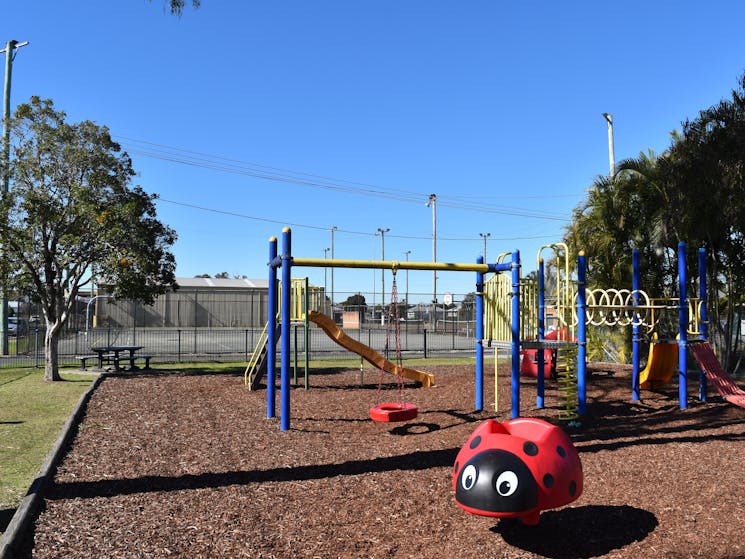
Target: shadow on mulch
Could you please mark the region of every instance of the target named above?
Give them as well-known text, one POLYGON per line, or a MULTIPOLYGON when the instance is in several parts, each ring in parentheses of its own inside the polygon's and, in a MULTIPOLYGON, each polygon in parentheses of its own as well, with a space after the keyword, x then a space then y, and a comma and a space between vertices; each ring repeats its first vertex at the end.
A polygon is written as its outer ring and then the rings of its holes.
POLYGON ((430 451, 418 451, 401 455, 363 460, 355 460, 334 464, 311 465, 263 470, 243 471, 234 471, 185 475, 176 477, 162 476, 146 476, 129 479, 110 479, 88 482, 54 482, 48 490, 47 498, 51 500, 83 498, 92 498, 166 491, 175 491, 223 487, 233 485, 246 485, 258 483, 300 481, 329 478, 345 475, 351 476, 369 473, 403 470, 416 471, 439 467, 451 467, 460 448, 450 448, 430 451))
POLYGON ((501 535, 508 544, 550 559, 582 559, 600 556, 646 538, 658 525, 657 517, 648 511, 629 506, 612 506, 590 505, 545 512, 537 526, 527 526, 515 519, 503 519, 490 530, 501 535))

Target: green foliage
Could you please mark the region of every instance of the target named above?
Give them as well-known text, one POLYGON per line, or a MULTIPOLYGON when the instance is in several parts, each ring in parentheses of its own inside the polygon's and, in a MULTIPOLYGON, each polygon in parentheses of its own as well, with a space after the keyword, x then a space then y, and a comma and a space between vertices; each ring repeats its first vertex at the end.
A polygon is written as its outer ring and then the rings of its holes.
MULTIPOLYGON (((167 0, 167 4, 171 14, 179 16, 183 13, 183 10, 186 5, 186 0, 167 0)), ((191 1, 193 8, 198 9, 201 3, 201 0, 193 0, 191 1)))
POLYGON ((53 381, 57 374, 56 353, 57 335, 70 314, 81 287, 90 282, 93 268, 101 279, 111 286, 115 296, 152 303, 156 296, 175 286, 175 260, 169 249, 176 239, 175 232, 157 220, 153 196, 129 182, 135 174, 130 159, 111 138, 108 129, 87 121, 75 124, 65 123, 65 112, 55 111, 51 101, 32 97, 29 103, 20 105, 10 122, 11 142, 10 192, 3 195, 1 209, 7 219, 0 220, 0 233, 4 241, 5 259, 3 263, 12 284, 21 287, 39 301, 46 321, 47 335, 45 342, 48 378, 53 381))
POLYGON ((705 247, 707 251, 710 333, 726 363, 736 351, 739 339, 735 334, 740 318, 736 311, 745 299, 745 140, 745 74, 730 97, 699 113, 696 119, 684 121, 681 133, 673 135, 670 149, 657 158, 652 152, 621 162, 616 177, 596 177, 585 201, 575 209, 573 220, 566 233, 567 243, 575 250, 584 249, 588 257, 588 282, 590 286, 631 288, 631 248, 640 250, 643 271, 642 288, 654 297, 677 296, 677 247, 679 240, 688 243, 689 295, 696 295, 697 247, 705 247))

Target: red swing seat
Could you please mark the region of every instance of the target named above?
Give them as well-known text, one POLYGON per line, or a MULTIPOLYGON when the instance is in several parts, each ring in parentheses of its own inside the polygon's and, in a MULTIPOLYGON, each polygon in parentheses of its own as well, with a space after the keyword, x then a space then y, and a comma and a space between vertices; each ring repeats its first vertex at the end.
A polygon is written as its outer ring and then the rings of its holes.
POLYGON ((418 413, 418 409, 416 405, 409 403, 382 403, 370 408, 370 416, 373 421, 380 422, 402 422, 409 421, 417 417, 418 413))
MULTIPOLYGON (((379 403, 370 408, 370 417, 373 421, 386 423, 393 422, 402 422, 409 421, 417 417, 418 413, 418 409, 416 405, 409 403, 397 402, 379 403)), ((395 324, 396 356, 400 366, 401 357, 400 336, 400 323, 398 319, 398 302, 396 280, 396 270, 394 267, 393 272, 393 277, 391 299, 386 330, 386 334, 385 347, 387 352, 389 344, 390 325, 395 324)), ((404 385, 402 376, 398 373, 398 383, 401 396, 403 396, 403 389, 404 385)), ((381 365, 378 392, 381 388, 382 384, 383 369, 381 365)))

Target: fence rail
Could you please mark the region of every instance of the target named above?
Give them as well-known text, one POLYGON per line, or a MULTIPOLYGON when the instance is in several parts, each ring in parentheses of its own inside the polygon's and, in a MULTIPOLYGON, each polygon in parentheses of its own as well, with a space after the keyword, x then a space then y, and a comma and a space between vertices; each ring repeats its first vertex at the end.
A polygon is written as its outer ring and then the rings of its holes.
MULTIPOLYGON (((261 334, 261 328, 130 328, 126 329, 97 328, 86 331, 69 332, 59 340, 59 366, 71 366, 80 364, 75 356, 89 353, 89 348, 98 345, 141 345, 157 367, 157 363, 207 361, 248 361, 261 334)), ((400 329, 400 346, 403 354, 427 356, 475 352, 474 324, 459 321, 451 324, 444 323, 434 332, 422 324, 408 325, 400 329)), ((44 330, 33 330, 11 340, 11 355, 0 357, 0 368, 15 367, 38 367, 44 364, 44 330)), ((308 337, 308 350, 310 358, 325 358, 348 357, 354 355, 338 345, 320 329, 311 324, 308 337)), ((386 326, 372 325, 355 330, 345 330, 348 335, 382 354, 385 352, 386 326)), ((293 351, 305 352, 304 324, 292 324, 290 337, 293 351)), ((390 328, 388 333, 389 341, 389 357, 395 350, 394 328, 390 328)))

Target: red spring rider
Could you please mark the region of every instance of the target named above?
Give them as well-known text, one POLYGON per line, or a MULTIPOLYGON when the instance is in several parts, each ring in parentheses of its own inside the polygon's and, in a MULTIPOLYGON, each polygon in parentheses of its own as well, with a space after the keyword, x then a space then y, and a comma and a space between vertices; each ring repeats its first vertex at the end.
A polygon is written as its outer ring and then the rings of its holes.
POLYGON ((452 482, 457 504, 469 513, 495 517, 516 517, 529 526, 538 524, 540 511, 561 507, 575 500, 581 495, 583 487, 583 473, 579 456, 572 442, 562 429, 543 420, 531 418, 518 418, 503 423, 487 420, 477 427, 456 457, 452 482))

